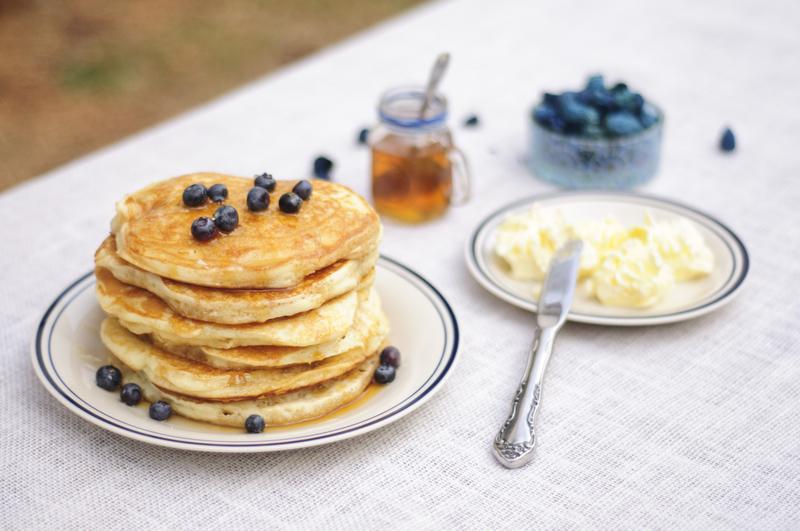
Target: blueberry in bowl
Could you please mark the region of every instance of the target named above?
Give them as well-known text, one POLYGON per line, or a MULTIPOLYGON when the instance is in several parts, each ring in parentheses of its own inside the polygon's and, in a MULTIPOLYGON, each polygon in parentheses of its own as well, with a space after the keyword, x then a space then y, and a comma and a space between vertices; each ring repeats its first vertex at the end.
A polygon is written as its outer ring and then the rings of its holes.
POLYGON ((607 84, 602 75, 592 75, 581 90, 559 93, 545 93, 540 101, 533 109, 530 117, 531 129, 529 163, 531 171, 542 179, 566 188, 625 189, 641 184, 653 177, 658 170, 664 118, 660 109, 625 83, 607 84))

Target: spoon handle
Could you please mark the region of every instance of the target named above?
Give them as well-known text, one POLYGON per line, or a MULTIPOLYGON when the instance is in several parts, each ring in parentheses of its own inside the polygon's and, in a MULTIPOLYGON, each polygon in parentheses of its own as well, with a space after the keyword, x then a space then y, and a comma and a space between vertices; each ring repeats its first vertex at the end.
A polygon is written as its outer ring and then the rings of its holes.
POLYGON ((431 71, 425 93, 425 97, 421 107, 419 115, 420 119, 424 118, 428 108, 433 98, 439 83, 440 82, 449 63, 450 56, 449 53, 442 53, 437 58, 431 71))

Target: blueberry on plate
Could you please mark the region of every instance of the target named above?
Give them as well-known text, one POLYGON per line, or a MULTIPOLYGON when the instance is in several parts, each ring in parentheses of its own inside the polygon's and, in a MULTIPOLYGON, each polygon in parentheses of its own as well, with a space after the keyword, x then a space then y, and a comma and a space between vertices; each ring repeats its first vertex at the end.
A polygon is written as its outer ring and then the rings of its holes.
POLYGON ((229 205, 224 205, 217 209, 214 215, 214 224, 222 231, 227 233, 233 231, 239 223, 239 218, 237 210, 233 207, 229 205))
POLYGON ((369 133, 370 132, 368 128, 362 128, 359 132, 357 138, 357 143, 362 145, 366 145, 368 143, 369 133))
POLYGON ((480 120, 478 116, 473 114, 473 115, 468 116, 464 121, 464 127, 475 127, 479 125, 480 124, 480 120))
POLYGON ((725 152, 731 152, 735 150, 736 146, 736 141, 735 136, 733 132, 730 128, 726 128, 723 133, 720 139, 720 149, 725 152))
POLYGON ((245 428, 248 433, 260 433, 264 431, 265 425, 265 421, 261 415, 255 414, 248 416, 245 422, 245 428))
POLYGON ((624 111, 619 111, 617 112, 611 113, 606 116, 605 126, 610 135, 615 136, 623 136, 633 134, 642 130, 642 126, 638 119, 631 113, 624 111))
POLYGON ((311 197, 312 191, 312 187, 311 183, 307 180, 301 180, 293 187, 292 191, 299 196, 302 200, 306 201, 311 197))
POLYGON ((388 363, 381 363, 375 371, 374 375, 374 379, 376 383, 382 384, 386 384, 390 383, 395 380, 396 372, 396 368, 388 363))
POLYGON ((380 364, 387 364, 397 368, 400 366, 400 359, 401 357, 399 349, 393 346, 388 346, 382 350, 380 354, 380 364))
POLYGON ((281 195, 279 202, 279 207, 282 212, 289 214, 293 214, 297 213, 300 209, 302 203, 302 199, 296 194, 292 192, 281 195))
POLYGON ((326 157, 321 155, 316 158, 313 163, 313 175, 320 179, 327 180, 331 180, 331 172, 333 168, 334 164, 332 160, 326 157))
POLYGON ((263 187, 255 186, 247 193, 247 205, 249 210, 256 212, 267 210, 270 200, 270 196, 267 190, 263 187))
POLYGON ((207 217, 199 217, 191 224, 191 233, 194 238, 199 241, 207 241, 213 238, 217 233, 217 228, 213 220, 207 217))
POLYGON ((208 188, 207 193, 209 199, 214 202, 222 202, 226 200, 228 196, 228 190, 226 186, 222 184, 215 184, 208 188))
POLYGON ((182 198, 185 205, 191 207, 195 207, 200 206, 206 202, 207 198, 207 191, 204 185, 196 183, 189 186, 184 190, 182 198))
POLYGON ((112 365, 106 365, 99 368, 96 372, 96 384, 103 389, 110 391, 115 391, 122 381, 122 373, 118 368, 112 365))
POLYGON ((276 181, 271 174, 265 173, 256 176, 254 180, 254 185, 265 189, 269 192, 274 191, 276 186, 276 181))
POLYGON ((159 421, 163 421, 167 419, 171 416, 172 412, 171 405, 163 401, 158 401, 151 404, 149 408, 149 416, 153 419, 159 421))
POLYGON ((140 403, 142 399, 142 391, 139 385, 135 383, 128 383, 122 386, 120 394, 120 398, 122 402, 129 406, 134 406, 140 403))

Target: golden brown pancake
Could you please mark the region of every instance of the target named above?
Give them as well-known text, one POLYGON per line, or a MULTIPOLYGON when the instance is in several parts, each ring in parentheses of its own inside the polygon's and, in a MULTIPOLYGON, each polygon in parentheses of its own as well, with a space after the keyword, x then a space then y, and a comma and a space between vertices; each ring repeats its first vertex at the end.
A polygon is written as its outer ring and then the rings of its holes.
POLYGON ((361 292, 350 292, 328 302, 316 309, 300 314, 260 323, 233 325, 226 325, 190 319, 176 313, 158 297, 145 290, 120 282, 106 269, 99 268, 95 270, 96 282, 96 295, 101 306, 105 312, 119 319, 125 327, 137 334, 158 334, 168 341, 176 343, 226 348, 255 345, 304 346, 315 345, 343 337, 352 325, 359 302, 359 297, 366 300, 368 289, 361 292))
POLYGON ((341 260, 304 278, 299 284, 290 288, 274 289, 235 289, 213 288, 188 284, 161 277, 124 261, 116 254, 116 244, 113 237, 107 237, 95 253, 95 265, 107 269, 121 282, 147 290, 160 298, 176 312, 186 317, 199 320, 224 324, 239 324, 261 322, 313 310, 330 300, 352 290, 364 289, 372 284, 377 253, 360 260, 341 260))
POLYGON ((142 375, 127 367, 117 359, 111 360, 122 369, 124 383, 136 383, 140 385, 147 400, 151 402, 162 400, 169 402, 175 413, 188 418, 213 424, 241 428, 248 416, 255 414, 262 415, 269 430, 269 425, 286 425, 323 416, 352 401, 362 394, 372 380, 374 371, 378 364, 377 354, 369 358, 356 368, 340 377, 330 379, 318 385, 293 391, 285 394, 234 402, 222 402, 194 399, 156 387, 142 375))
POLYGON ((117 204, 117 214, 111 224, 119 256, 126 261, 160 276, 195 285, 229 288, 281 288, 297 285, 307 276, 341 260, 359 260, 376 251, 382 228, 377 214, 362 197, 343 186, 325 181, 313 180, 313 193, 297 214, 285 214, 278 209, 278 197, 292 189, 297 181, 278 181, 267 212, 250 212, 246 205, 246 194, 253 186, 252 179, 213 173, 196 173, 161 181, 129 195, 117 204), (207 186, 217 183, 226 184, 229 194, 226 204, 237 208, 240 224, 229 234, 221 234, 207 242, 200 242, 191 237, 191 223, 200 216, 212 217, 219 204, 211 202, 196 208, 186 207, 182 201, 183 190, 192 183, 201 183, 207 186))
POLYGON ((364 344, 341 354, 311 365, 295 365, 275 368, 257 369, 219 369, 167 353, 142 337, 134 335, 123 327, 113 318, 106 318, 101 327, 101 338, 106 347, 127 366, 147 377, 149 381, 161 388, 190 397, 212 400, 236 401, 286 393, 293 390, 311 386, 342 375, 361 364, 378 349, 384 339, 384 335, 370 336, 364 344))
POLYGON ((389 328, 388 322, 382 310, 378 294, 373 290, 368 298, 360 304, 352 326, 343 338, 316 345, 301 347, 257 346, 236 347, 228 349, 222 349, 205 346, 178 344, 164 339, 157 334, 150 335, 153 344, 170 353, 207 365, 223 369, 248 369, 314 363, 330 357, 339 355, 353 349, 362 347, 370 336, 387 336, 389 328))

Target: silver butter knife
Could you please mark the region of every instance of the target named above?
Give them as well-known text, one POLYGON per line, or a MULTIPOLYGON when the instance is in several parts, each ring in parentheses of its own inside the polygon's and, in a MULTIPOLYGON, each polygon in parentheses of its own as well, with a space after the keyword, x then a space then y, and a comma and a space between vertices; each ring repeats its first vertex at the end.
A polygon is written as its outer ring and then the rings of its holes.
POLYGON ((535 441, 534 428, 534 421, 540 401, 543 378, 553 347, 556 335, 564 322, 573 300, 583 242, 576 240, 572 240, 563 245, 555 254, 552 260, 540 294, 537 312, 537 326, 533 342, 522 379, 512 401, 511 412, 496 436, 493 445, 493 452, 498 461, 507 468, 520 468, 532 460, 535 441))

